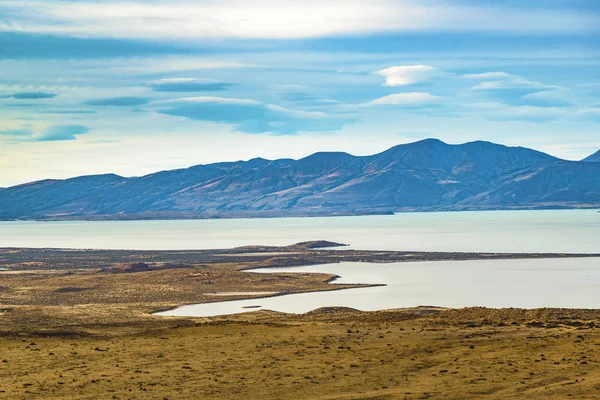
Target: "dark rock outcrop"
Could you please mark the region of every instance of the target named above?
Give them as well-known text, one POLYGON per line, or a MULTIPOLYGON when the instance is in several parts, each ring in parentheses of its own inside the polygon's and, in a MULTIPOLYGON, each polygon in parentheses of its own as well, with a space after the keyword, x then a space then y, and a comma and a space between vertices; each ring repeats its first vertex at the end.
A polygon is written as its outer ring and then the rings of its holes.
POLYGON ((152 270, 148 264, 141 262, 137 263, 131 263, 119 264, 101 269, 99 272, 104 273, 113 273, 111 274, 127 273, 146 272, 152 270))

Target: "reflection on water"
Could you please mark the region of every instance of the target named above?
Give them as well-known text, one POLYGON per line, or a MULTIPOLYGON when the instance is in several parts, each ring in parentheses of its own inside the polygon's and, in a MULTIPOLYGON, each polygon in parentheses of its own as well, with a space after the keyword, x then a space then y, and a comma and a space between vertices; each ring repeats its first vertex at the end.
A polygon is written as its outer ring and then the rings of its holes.
POLYGON ((305 218, 243 219, 219 220, 72 222, 0 222, 0 247, 35 247, 113 249, 217 249, 255 244, 270 245, 287 245, 302 241, 320 239, 348 243, 357 249, 386 250, 516 252, 574 252, 594 253, 600 251, 600 214, 593 210, 554 210, 550 211, 517 211, 406 213, 388 216, 305 218))
POLYGON ((458 308, 472 306, 534 308, 545 307, 568 308, 600 308, 600 258, 584 258, 580 259, 550 259, 421 262, 381 264, 357 263, 345 263, 300 267, 263 269, 253 271, 258 273, 317 272, 336 274, 342 276, 335 283, 386 283, 388 286, 289 295, 258 299, 202 304, 186 306, 159 314, 169 316, 193 316, 202 317, 249 312, 248 306, 259 306, 264 309, 293 313, 304 313, 320 307, 343 306, 366 311, 427 305, 458 308))

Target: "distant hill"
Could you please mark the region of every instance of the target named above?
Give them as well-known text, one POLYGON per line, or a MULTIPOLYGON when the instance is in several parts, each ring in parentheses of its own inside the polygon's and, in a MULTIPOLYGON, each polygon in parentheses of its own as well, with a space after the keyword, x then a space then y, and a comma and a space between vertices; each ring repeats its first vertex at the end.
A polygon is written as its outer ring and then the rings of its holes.
POLYGON ((414 211, 600 207, 600 163, 565 161, 544 153, 521 147, 511 147, 480 141, 457 145, 450 145, 434 138, 397 146, 378 154, 360 157, 338 152, 316 153, 300 160, 282 159, 272 161, 258 158, 247 161, 217 163, 161 172, 141 177, 125 178, 115 175, 84 176, 65 180, 43 180, 0 190, 0 219, 61 219, 84 218, 99 219, 263 217, 278 216, 347 215, 414 211))
POLYGON ((589 162, 600 162, 600 150, 595 153, 589 156, 582 160, 582 161, 589 162))

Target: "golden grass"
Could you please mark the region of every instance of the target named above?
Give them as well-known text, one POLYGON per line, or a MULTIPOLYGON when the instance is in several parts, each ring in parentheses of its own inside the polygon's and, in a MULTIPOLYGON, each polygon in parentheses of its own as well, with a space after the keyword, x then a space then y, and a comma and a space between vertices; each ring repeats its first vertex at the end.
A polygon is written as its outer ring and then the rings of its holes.
POLYGON ((600 355, 598 351, 599 331, 572 317, 591 317, 574 312, 548 311, 533 313, 478 309, 460 310, 401 310, 390 312, 360 313, 345 311, 296 316, 262 312, 202 321, 181 320, 167 318, 153 327, 146 324, 138 325, 138 331, 124 331, 117 325, 96 332, 97 336, 43 337, 22 336, 1 338, 0 396, 9 399, 97 399, 101 398, 140 399, 461 399, 475 398, 496 399, 534 398, 553 399, 597 399, 600 394, 600 355), (545 321, 553 327, 541 327, 545 321))
POLYGON ((266 261, 208 263, 190 268, 162 269, 136 273, 99 273, 100 268, 64 269, 67 261, 61 260, 62 270, 41 269, 20 273, 0 272, 0 399, 416 399, 600 399, 600 310, 535 310, 471 308, 458 310, 423 308, 362 313, 351 309, 322 309, 299 316, 262 311, 226 317, 200 318, 155 317, 149 313, 185 304, 246 298, 245 292, 291 293, 339 288, 327 284, 331 274, 252 274, 241 269, 262 264, 266 261), (239 296, 213 296, 221 292, 236 292, 239 296))

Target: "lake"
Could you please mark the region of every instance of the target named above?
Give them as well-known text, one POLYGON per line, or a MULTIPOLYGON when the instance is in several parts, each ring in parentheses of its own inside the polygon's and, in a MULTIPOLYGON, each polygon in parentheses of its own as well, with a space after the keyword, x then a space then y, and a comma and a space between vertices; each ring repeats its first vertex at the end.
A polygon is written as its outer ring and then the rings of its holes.
MULTIPOLYGON (((551 210, 545 211, 495 211, 473 212, 407 213, 385 216, 362 216, 348 217, 150 221, 0 222, 0 247, 43 247, 62 248, 166 250, 228 248, 253 244, 272 245, 287 245, 302 241, 321 239, 352 244, 350 248, 376 250, 596 253, 600 252, 600 214, 595 210, 551 210)), ((342 276, 338 283, 382 283, 388 286, 284 296, 254 300, 188 306, 165 314, 205 316, 244 312, 243 306, 259 305, 263 308, 299 313, 326 306, 346 306, 364 310, 432 305, 451 307, 475 306, 502 307, 555 307, 600 308, 600 258, 589 259, 571 259, 432 262, 380 264, 348 263, 281 269, 275 271, 327 272, 342 276)))
POLYGON ((321 307, 342 306, 367 311, 418 306, 422 305, 458 308, 471 306, 533 308, 547 307, 566 308, 600 308, 600 258, 582 258, 578 259, 547 259, 421 262, 381 264, 359 263, 344 263, 299 267, 262 269, 252 271, 256 273, 313 272, 329 273, 341 276, 335 283, 386 283, 388 286, 307 293, 237 301, 201 304, 185 306, 158 314, 165 316, 186 316, 205 317, 246 312, 262 309, 293 313, 304 313, 321 307), (261 308, 243 308, 257 306, 261 308))
POLYGON ((312 218, 234 219, 211 220, 66 222, 0 222, 0 247, 39 247, 62 248, 165 250, 228 248, 253 244, 270 245, 287 245, 301 241, 322 239, 352 244, 351 248, 373 250, 455 251, 496 252, 551 252, 594 253, 600 251, 600 214, 595 210, 547 210, 541 211, 502 211, 407 213, 385 216, 367 216, 312 218))

